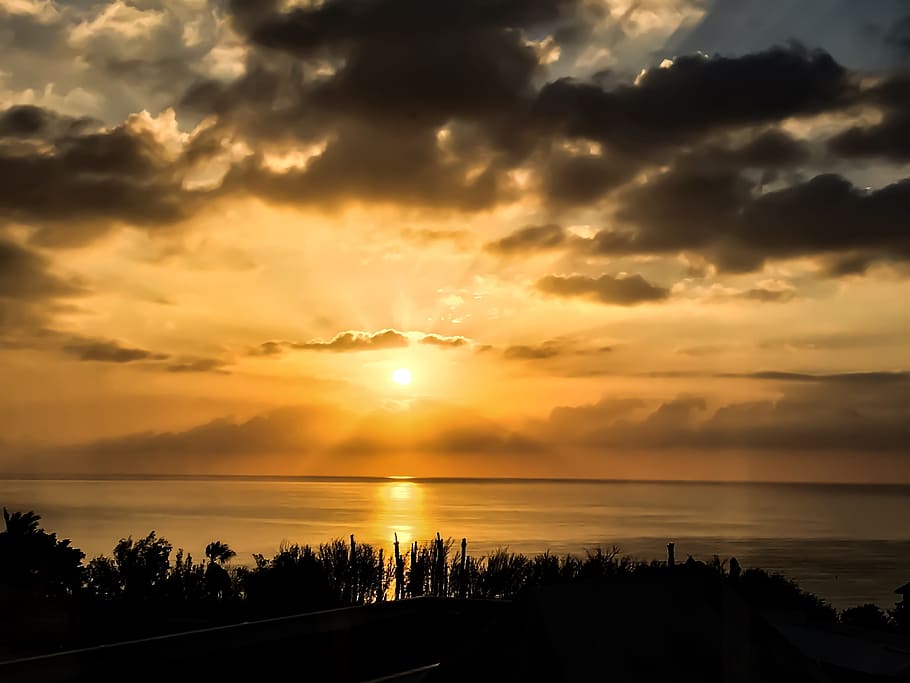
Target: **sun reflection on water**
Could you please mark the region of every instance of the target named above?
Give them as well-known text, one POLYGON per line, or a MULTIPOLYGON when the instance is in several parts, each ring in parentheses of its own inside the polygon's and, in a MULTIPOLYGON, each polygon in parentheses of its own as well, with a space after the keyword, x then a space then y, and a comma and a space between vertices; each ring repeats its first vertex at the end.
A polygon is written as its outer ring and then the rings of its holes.
POLYGON ((416 482, 400 478, 392 478, 376 486, 375 501, 370 526, 373 534, 382 541, 382 545, 391 544, 396 534, 400 543, 404 546, 416 539, 420 529, 426 528, 424 504, 424 493, 422 485, 416 482))

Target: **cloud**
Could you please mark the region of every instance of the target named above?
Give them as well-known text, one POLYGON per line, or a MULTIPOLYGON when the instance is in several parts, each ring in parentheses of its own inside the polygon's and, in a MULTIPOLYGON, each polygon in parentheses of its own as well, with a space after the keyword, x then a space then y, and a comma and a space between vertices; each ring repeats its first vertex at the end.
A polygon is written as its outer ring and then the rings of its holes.
POLYGON ((553 23, 573 11, 576 3, 564 0, 507 0, 494 5, 478 0, 436 3, 431 6, 416 0, 377 0, 366 5, 350 0, 330 0, 324 3, 280 12, 269 2, 251 12, 247 3, 232 3, 236 25, 257 45, 291 54, 302 60, 317 57, 337 58, 343 63, 333 75, 314 84, 308 98, 323 109, 369 118, 395 117, 414 122, 432 121, 439 125, 452 116, 499 116, 504 110, 533 95, 532 80, 540 68, 537 52, 522 39, 521 31, 553 23))
POLYGON ((212 372, 218 374, 230 374, 224 368, 231 364, 226 361, 216 358, 188 358, 163 366, 166 371, 172 373, 203 373, 212 372))
POLYGON ((33 138, 43 139, 56 138, 68 135, 77 135, 98 123, 86 118, 76 118, 63 116, 34 105, 16 105, 0 112, 0 138, 33 138))
POLYGON ((272 340, 261 343, 260 345, 249 350, 249 355, 253 356, 270 357, 277 357, 283 354, 284 350, 288 347, 289 342, 281 340, 272 340))
POLYGON ((564 350, 560 343, 555 341, 549 341, 537 346, 522 345, 510 346, 503 350, 503 358, 511 360, 543 360, 558 357, 564 350))
POLYGON ((358 331, 348 331, 339 333, 329 341, 316 340, 308 342, 295 342, 290 344, 289 349, 340 352, 362 351, 404 347, 408 346, 408 338, 403 334, 391 328, 373 333, 358 331))
MULTIPOLYGON (((488 467, 542 464, 557 472, 570 454, 583 454, 589 468, 620 457, 629 460, 624 467, 634 466, 635 453, 673 453, 695 451, 726 453, 786 453, 795 460, 805 453, 865 455, 883 453, 905 456, 910 429, 906 416, 910 400, 910 376, 907 372, 818 375, 774 371, 740 376, 765 383, 779 390, 773 399, 719 402, 691 394, 659 401, 637 397, 610 396, 590 404, 556 407, 546 419, 507 425, 456 406, 419 399, 406 408, 382 409, 359 416, 331 406, 306 406, 274 410, 249 419, 222 418, 179 432, 147 432, 79 444, 50 451, 32 451, 26 461, 32 469, 66 467, 67 471, 203 473, 208 472, 306 472, 316 461, 342 467, 337 457, 381 455, 386 466, 390 456, 406 453, 419 454, 423 463, 433 462, 430 472, 445 458, 481 456, 488 467), (603 460, 591 460, 596 452, 603 460)), ((345 469, 356 461, 344 461, 345 469)))
POLYGON ((470 343, 467 338, 460 336, 445 336, 434 334, 428 334, 420 338, 419 343, 445 348, 458 348, 466 346, 470 343))
POLYGON ((379 350, 408 347, 413 339, 419 343, 442 348, 459 348, 469 346, 472 342, 464 337, 398 331, 394 329, 386 329, 373 332, 351 330, 338 333, 330 340, 313 340, 306 342, 283 340, 269 340, 250 350, 251 356, 278 357, 286 350, 317 351, 324 351, 341 353, 379 350))
POLYGON ((263 468, 274 467, 274 471, 300 471, 292 468, 300 455, 326 446, 321 425, 331 424, 344 417, 330 408, 315 406, 282 408, 244 420, 225 416, 186 430, 171 432, 151 431, 78 444, 51 451, 40 451, 30 454, 28 464, 34 471, 43 467, 53 471, 76 471, 130 473, 211 473, 263 472, 263 468), (271 460, 276 454, 287 456, 281 460, 271 460))
POLYGON ((868 103, 877 107, 882 111, 881 121, 871 125, 854 126, 832 138, 829 144, 830 150, 841 156, 849 158, 876 157, 900 163, 910 161, 910 77, 905 73, 890 78, 865 94, 865 98, 868 103))
POLYGON ((111 340, 86 338, 74 340, 64 345, 61 349, 66 353, 72 355, 83 361, 122 363, 147 360, 166 360, 169 356, 165 354, 153 352, 146 349, 122 346, 119 342, 111 340))
POLYGON ((192 215, 197 194, 183 190, 180 164, 174 155, 153 132, 154 120, 147 115, 134 115, 121 125, 100 131, 56 133, 40 123, 36 130, 33 124, 42 117, 31 109, 23 125, 21 110, 7 110, 3 115, 22 130, 29 125, 38 133, 51 132, 43 145, 23 149, 0 144, 0 217, 32 223, 40 229, 36 238, 46 243, 80 244, 91 240, 118 222, 142 226, 176 223, 192 215))
POLYGON ((654 406, 634 399, 623 401, 608 399, 593 405, 554 409, 548 421, 538 426, 533 435, 546 443, 561 442, 563 447, 634 449, 699 449, 751 451, 787 451, 797 457, 800 452, 884 452, 905 454, 910 431, 905 412, 910 404, 910 377, 905 373, 867 373, 820 376, 810 376, 791 373, 763 373, 753 378, 785 382, 782 392, 778 399, 728 403, 710 409, 707 399, 697 396, 682 396, 654 406))
POLYGON ((763 303, 785 303, 791 301, 795 296, 795 291, 788 289, 778 289, 752 288, 735 295, 741 299, 763 303))
POLYGON ((825 52, 807 50, 797 44, 739 57, 690 55, 676 58, 668 68, 649 69, 632 85, 623 85, 609 91, 597 85, 564 78, 544 86, 536 104, 538 116, 569 136, 592 139, 639 156, 651 149, 694 141, 710 133, 732 128, 772 123, 794 116, 809 115, 843 107, 854 99, 856 91, 848 72, 825 52))
POLYGON ((32 301, 74 296, 85 293, 84 289, 74 282, 65 280, 51 272, 49 261, 38 253, 11 241, 0 239, 0 298, 32 301))
POLYGON ((604 274, 597 278, 592 278, 580 275, 562 276, 549 275, 537 282, 536 288, 547 295, 565 298, 582 298, 606 304, 628 306, 665 300, 671 295, 668 289, 651 284, 640 275, 614 275, 604 274))
POLYGON ((625 195, 617 212, 618 228, 600 231, 594 238, 595 252, 608 256, 689 252, 699 254, 725 271, 744 272, 759 270, 767 260, 823 255, 848 256, 866 262, 907 260, 910 255, 910 240, 899 227, 901 218, 910 208, 910 180, 902 180, 876 190, 861 189, 839 175, 824 174, 778 190, 759 193, 757 183, 741 173, 684 165, 674 168, 625 195))
POLYGON ((280 408, 246 419, 224 417, 181 431, 152 431, 81 443, 50 450, 34 450, 27 455, 25 471, 46 471, 140 473, 305 473, 317 464, 348 468, 365 460, 338 460, 342 456, 361 457, 384 456, 380 462, 387 464, 390 454, 418 453, 424 458, 475 456, 526 458, 543 450, 543 446, 530 437, 457 406, 420 400, 403 409, 381 409, 360 416, 330 405, 312 405, 280 408))
POLYGON ((484 248, 488 251, 505 255, 547 250, 565 246, 569 241, 570 237, 568 233, 562 226, 552 224, 529 226, 519 229, 505 237, 487 244, 484 248))
POLYGON ((64 277, 55 272, 50 261, 41 253, 12 241, 0 238, 0 346, 10 349, 23 348, 43 348, 56 341, 55 333, 47 328, 52 324, 54 315, 68 305, 67 301, 89 293, 77 280, 64 277))
POLYGON ((720 377, 744 378, 766 380, 848 384, 850 383, 868 385, 897 383, 904 384, 910 382, 910 372, 862 372, 827 374, 815 374, 773 371, 760 372, 741 374, 721 374, 720 377))

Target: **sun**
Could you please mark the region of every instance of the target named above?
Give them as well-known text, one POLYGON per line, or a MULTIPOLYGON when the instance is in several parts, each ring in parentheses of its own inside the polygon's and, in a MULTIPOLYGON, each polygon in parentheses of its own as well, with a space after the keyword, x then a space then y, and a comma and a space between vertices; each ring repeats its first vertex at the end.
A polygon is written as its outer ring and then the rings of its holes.
POLYGON ((412 372, 407 368, 397 368, 392 374, 393 381, 402 386, 409 385, 413 379, 412 372))

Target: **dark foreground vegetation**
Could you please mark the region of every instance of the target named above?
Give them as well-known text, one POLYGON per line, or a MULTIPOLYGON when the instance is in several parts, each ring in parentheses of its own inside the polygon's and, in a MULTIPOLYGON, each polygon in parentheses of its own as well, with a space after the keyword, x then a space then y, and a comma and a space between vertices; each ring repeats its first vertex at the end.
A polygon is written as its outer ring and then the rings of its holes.
POLYGON ((910 630, 907 605, 902 602, 889 612, 870 604, 840 612, 785 577, 758 569, 741 570, 735 559, 705 563, 690 559, 674 568, 661 561, 644 562, 621 556, 617 549, 588 551, 583 557, 542 554, 531 557, 502 550, 478 557, 468 554, 466 540, 457 545, 439 536, 428 543, 401 547, 396 540, 390 557, 380 548, 350 540, 336 540, 317 546, 285 545, 271 558, 254 554, 252 566, 229 564, 235 554, 227 544, 215 540, 206 547, 204 559, 198 561, 151 531, 146 537, 120 539, 110 555, 86 560, 83 552, 41 528, 39 514, 4 511, 5 530, 0 531, 0 599, 4 614, 0 635, 0 659, 261 618, 347 606, 356 606, 418 597, 488 599, 512 599, 533 588, 596 579, 614 583, 656 581, 671 571, 692 572, 732 587, 751 607, 793 609, 818 622, 835 622, 881 630, 910 630))

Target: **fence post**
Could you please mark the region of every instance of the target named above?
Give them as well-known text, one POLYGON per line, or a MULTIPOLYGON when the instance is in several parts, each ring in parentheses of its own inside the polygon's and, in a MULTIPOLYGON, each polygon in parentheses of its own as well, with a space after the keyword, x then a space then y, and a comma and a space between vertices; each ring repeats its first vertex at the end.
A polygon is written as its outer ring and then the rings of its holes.
POLYGON ((467 543, 466 538, 463 538, 461 542, 460 578, 459 583, 459 598, 466 598, 467 585, 466 562, 466 551, 467 543))

